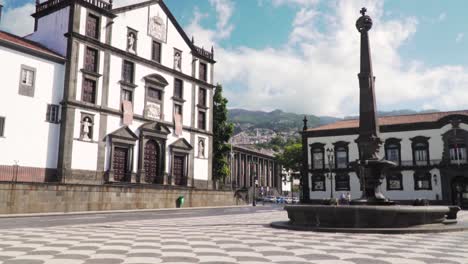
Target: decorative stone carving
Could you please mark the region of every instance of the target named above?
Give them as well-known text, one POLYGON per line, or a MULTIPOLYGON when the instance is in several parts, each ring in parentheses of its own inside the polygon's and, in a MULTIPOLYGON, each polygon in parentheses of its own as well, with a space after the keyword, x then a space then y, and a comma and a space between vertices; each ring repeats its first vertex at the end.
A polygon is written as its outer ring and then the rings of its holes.
POLYGON ((177 50, 175 50, 174 53, 174 69, 178 71, 182 71, 182 52, 177 50))
POLYGON ((146 108, 146 112, 145 114, 147 118, 154 119, 160 119, 161 115, 161 108, 160 104, 158 104, 151 102, 147 102, 146 108))
POLYGON ((151 17, 150 18, 148 25, 148 35, 163 42, 166 42, 166 26, 163 19, 159 15, 151 17))

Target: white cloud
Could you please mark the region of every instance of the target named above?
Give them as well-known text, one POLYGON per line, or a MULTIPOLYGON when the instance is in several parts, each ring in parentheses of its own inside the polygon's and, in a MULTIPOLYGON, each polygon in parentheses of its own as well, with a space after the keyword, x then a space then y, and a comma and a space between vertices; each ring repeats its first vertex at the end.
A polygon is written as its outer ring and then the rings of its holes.
POLYGON ((457 44, 458 43, 459 43, 463 41, 464 37, 464 33, 458 33, 455 40, 457 44))
POLYGON ((445 12, 444 12, 440 14, 438 18, 439 21, 444 21, 446 19, 446 15, 447 16, 445 12))
POLYGON ((281 109, 301 113, 310 113, 324 115, 349 115, 358 113, 359 89, 357 75, 359 68, 360 37, 355 27, 355 22, 359 15, 360 8, 365 5, 374 22, 373 28, 370 32, 370 38, 376 84, 377 101, 380 109, 385 110, 406 108, 421 109, 434 108, 445 110, 468 108, 468 69, 458 65, 426 66, 423 62, 406 60, 400 56, 399 50, 416 32, 418 24, 417 18, 409 17, 390 20, 383 18, 384 10, 383 0, 361 0, 357 1, 339 0, 327 2, 333 11, 332 15, 321 13, 314 0, 271 0, 274 5, 291 4, 299 6, 288 43, 280 48, 253 49, 246 47, 227 48, 219 45, 215 37, 217 30, 200 27, 200 15, 193 20, 187 29, 196 36, 215 42, 217 47, 216 58, 218 62, 216 69, 216 80, 224 85, 226 95, 230 101, 230 107, 242 107, 252 109, 281 109), (319 29, 316 19, 322 19, 327 26, 319 29))
POLYGON ((35 10, 35 5, 31 3, 15 8, 8 8, 7 4, 5 5, 1 20, 0 29, 22 36, 26 35, 33 32, 34 28, 34 20, 30 16, 35 10))

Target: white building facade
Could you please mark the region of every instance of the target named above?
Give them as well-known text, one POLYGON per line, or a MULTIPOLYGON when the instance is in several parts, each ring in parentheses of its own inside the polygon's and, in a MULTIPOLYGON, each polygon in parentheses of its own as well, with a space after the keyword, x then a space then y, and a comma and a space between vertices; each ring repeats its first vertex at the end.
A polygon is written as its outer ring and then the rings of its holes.
MULTIPOLYGON (((379 117, 382 144, 380 154, 382 158, 395 162, 397 166, 386 173, 386 177, 381 186, 382 191, 389 199, 404 203, 411 203, 416 199, 426 199, 435 204, 454 204, 468 207, 468 169, 467 160, 468 130, 468 111, 455 111, 401 116, 379 117)), ((306 199, 317 202, 330 197, 338 198, 343 194, 350 193, 353 199, 361 196, 361 186, 354 170, 349 166, 349 162, 359 160, 359 150, 355 141, 358 136, 359 120, 345 120, 339 122, 303 131, 303 142, 307 142, 304 151, 307 158, 307 164, 306 168, 308 177, 303 181, 303 185, 309 187, 303 192, 306 199)))
MULTIPOLYGON (((212 170, 212 127, 214 55, 213 50, 207 51, 194 45, 193 40, 189 39, 163 1, 154 0, 119 8, 112 8, 112 3, 99 0, 50 0, 36 5, 35 22, 35 32, 23 40, 44 48, 60 58, 55 69, 44 67, 38 58, 23 64, 36 70, 37 85, 49 93, 50 102, 59 105, 60 115, 52 127, 32 126, 33 131, 41 129, 36 139, 28 139, 22 143, 7 134, 0 142, 12 149, 38 141, 36 151, 29 153, 22 152, 20 165, 31 167, 55 169, 57 180, 67 183, 93 183, 114 182, 171 185, 205 188, 211 188, 212 170), (37 161, 44 151, 51 156, 47 163, 37 161), (44 139, 44 133, 49 136, 49 144, 44 139), (45 78, 55 76, 53 82, 45 78)), ((5 100, 11 104, 0 104, 0 116, 6 116, 5 132, 15 134, 25 128, 13 122, 19 118, 18 114, 2 112, 12 108, 17 100, 26 100, 12 88, 11 93, 5 100)), ((43 121, 45 115, 38 105, 38 111, 30 110, 42 118, 29 116, 22 120, 43 121)), ((6 154, 0 157, 0 164, 11 165, 12 157, 6 154)), ((42 99, 37 92, 30 100, 38 104, 42 99)), ((13 85, 20 74, 19 70, 11 75, 13 85)), ((4 59, 8 55, 1 55, 2 67, 9 67, 4 59)))

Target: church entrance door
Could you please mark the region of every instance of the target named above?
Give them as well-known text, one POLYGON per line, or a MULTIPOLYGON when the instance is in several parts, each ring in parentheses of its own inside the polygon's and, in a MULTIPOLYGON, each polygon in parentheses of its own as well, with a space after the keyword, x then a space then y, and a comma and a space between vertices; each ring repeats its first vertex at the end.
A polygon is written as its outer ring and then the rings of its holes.
POLYGON ((153 140, 151 140, 146 143, 144 150, 144 163, 145 177, 145 181, 148 183, 155 183, 162 184, 160 177, 158 177, 158 147, 157 143, 153 140))

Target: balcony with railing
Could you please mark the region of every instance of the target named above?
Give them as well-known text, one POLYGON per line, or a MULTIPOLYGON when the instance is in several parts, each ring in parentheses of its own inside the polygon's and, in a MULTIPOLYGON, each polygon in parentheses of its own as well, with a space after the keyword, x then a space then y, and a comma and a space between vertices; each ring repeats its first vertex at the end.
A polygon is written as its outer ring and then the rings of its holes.
MULTIPOLYGON (((69 0, 50 0, 40 3, 38 0, 36 3, 36 13, 38 13, 49 9, 65 3, 65 2, 69 2, 69 0)), ((110 11, 112 8, 112 4, 113 0, 109 0, 109 2, 102 0, 79 0, 81 1, 105 10, 110 11)))

